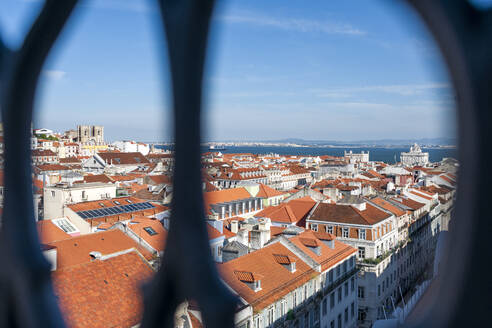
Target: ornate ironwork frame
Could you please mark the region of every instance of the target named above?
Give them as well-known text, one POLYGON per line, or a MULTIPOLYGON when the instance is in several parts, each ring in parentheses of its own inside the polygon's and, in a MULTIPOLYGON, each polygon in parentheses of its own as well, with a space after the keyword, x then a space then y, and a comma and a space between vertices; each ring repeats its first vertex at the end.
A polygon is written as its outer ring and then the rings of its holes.
MULTIPOLYGON (((422 301, 430 301, 429 314, 410 320, 417 326, 447 327, 468 325, 477 326, 486 320, 488 299, 481 297, 484 286, 489 286, 483 251, 488 249, 488 198, 486 193, 491 183, 487 165, 487 156, 491 149, 490 142, 492 82, 492 10, 479 10, 463 0, 406 0, 418 12, 434 36, 444 55, 456 93, 458 106, 460 175, 456 216, 462 220, 453 220, 449 247, 437 294, 425 297, 422 301), (437 296, 438 302, 432 302, 432 296, 437 296)), ((168 47, 174 109, 175 147, 174 193, 169 237, 162 267, 144 293, 145 309, 142 327, 172 326, 175 308, 185 299, 192 299, 200 305, 205 325, 209 327, 232 327, 236 300, 220 281, 209 251, 206 227, 203 219, 203 203, 201 187, 200 140, 200 117, 203 73, 209 26, 214 4, 214 0, 157 0, 159 4, 168 47)), ((3 227, 0 236, 0 325, 12 327, 63 327, 64 323, 51 286, 50 269, 40 250, 34 219, 31 181, 30 134, 34 96, 39 76, 46 58, 63 27, 77 4, 78 0, 47 0, 19 50, 9 50, 0 38, 0 101, 4 123, 5 163, 3 227)))

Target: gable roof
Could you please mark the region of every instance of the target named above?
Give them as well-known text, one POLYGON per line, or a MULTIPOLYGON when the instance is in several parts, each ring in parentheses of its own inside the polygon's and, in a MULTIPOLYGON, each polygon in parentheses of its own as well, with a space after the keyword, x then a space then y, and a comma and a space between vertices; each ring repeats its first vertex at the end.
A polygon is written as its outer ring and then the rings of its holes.
POLYGON ((360 225, 373 225, 390 217, 390 214, 379 209, 369 203, 366 203, 366 209, 362 211, 349 205, 329 204, 320 202, 308 220, 312 220, 360 225))
POLYGON ((357 252, 357 249, 337 240, 334 235, 323 233, 317 233, 310 230, 305 230, 305 231, 296 236, 291 237, 288 239, 321 266, 321 270, 324 271, 357 252), (321 241, 326 239, 334 241, 334 247, 333 249, 321 241), (320 255, 314 252, 311 247, 320 247, 320 255), (312 246, 308 245, 313 242, 312 246))
POLYGON ((284 195, 286 193, 282 192, 281 192, 263 184, 259 184, 259 191, 256 197, 267 198, 284 195))

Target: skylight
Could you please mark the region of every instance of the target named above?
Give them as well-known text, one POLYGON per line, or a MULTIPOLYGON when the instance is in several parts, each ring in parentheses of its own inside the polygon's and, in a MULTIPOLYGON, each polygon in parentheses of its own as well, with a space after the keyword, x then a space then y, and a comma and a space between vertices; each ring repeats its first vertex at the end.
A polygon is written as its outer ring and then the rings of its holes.
POLYGON ((144 227, 143 229, 151 236, 153 236, 157 234, 157 232, 151 227, 144 227))

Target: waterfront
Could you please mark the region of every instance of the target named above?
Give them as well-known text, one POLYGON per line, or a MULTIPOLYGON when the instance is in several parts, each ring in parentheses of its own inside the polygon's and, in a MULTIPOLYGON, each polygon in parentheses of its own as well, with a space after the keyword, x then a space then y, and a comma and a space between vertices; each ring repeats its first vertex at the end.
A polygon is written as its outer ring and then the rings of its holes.
MULTIPOLYGON (((400 158, 400 152, 408 152, 408 147, 400 147, 396 148, 386 147, 361 147, 347 148, 315 147, 300 147, 278 146, 229 146, 224 150, 219 151, 223 153, 242 153, 265 154, 273 153, 281 155, 310 155, 319 156, 324 155, 339 156, 343 156, 344 152, 352 150, 355 153, 359 153, 362 151, 369 151, 371 161, 382 161, 388 163, 392 163, 399 162, 400 158)), ((432 162, 438 162, 447 157, 457 158, 457 148, 422 148, 422 150, 429 153, 429 160, 432 162)), ((157 148, 170 149, 170 146, 157 146, 157 148)), ((210 151, 207 147, 203 147, 202 152, 210 151)))

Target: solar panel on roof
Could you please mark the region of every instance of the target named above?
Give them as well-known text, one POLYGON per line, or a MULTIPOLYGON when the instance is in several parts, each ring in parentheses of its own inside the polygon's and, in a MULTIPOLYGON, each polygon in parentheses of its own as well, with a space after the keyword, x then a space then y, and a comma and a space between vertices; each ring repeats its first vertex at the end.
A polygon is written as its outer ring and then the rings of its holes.
POLYGON ((95 209, 95 210, 92 211, 94 212, 98 215, 96 216, 105 216, 105 214, 100 210, 95 209))
POLYGON ((123 210, 119 207, 112 207, 112 209, 117 213, 115 214, 119 214, 123 213, 123 210))
POLYGON ((105 209, 112 214, 116 214, 118 213, 116 209, 114 207, 110 207, 110 208, 105 209))
POLYGON ((153 207, 150 203, 146 202, 141 204, 143 205, 145 209, 148 209, 153 207))
POLYGON ((100 209, 99 211, 103 212, 105 216, 106 215, 112 215, 112 213, 106 209, 100 209))
POLYGON ((146 208, 144 204, 143 203, 139 203, 134 205, 137 206, 139 210, 145 209, 146 208))
POLYGON ((125 205, 120 207, 121 208, 126 212, 134 211, 129 207, 131 205, 125 205))
POLYGON ((130 208, 134 211, 138 211, 139 209, 137 206, 133 205, 127 205, 131 207, 130 208))
POLYGON ((84 219, 88 218, 87 217, 86 213, 83 211, 79 211, 81 212, 77 212, 78 215, 84 219))
POLYGON ((147 203, 150 209, 151 208, 155 208, 155 206, 153 204, 149 203, 147 203))
POLYGON ((96 217, 96 214, 91 210, 87 210, 89 211, 85 211, 85 213, 87 217, 88 218, 92 218, 96 217))

